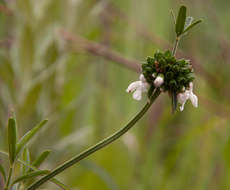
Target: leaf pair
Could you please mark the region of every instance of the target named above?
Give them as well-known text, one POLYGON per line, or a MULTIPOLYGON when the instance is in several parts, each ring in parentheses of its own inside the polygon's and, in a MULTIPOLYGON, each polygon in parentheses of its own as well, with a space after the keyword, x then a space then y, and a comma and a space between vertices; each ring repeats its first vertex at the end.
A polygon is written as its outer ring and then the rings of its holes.
MULTIPOLYGON (((17 130, 16 121, 15 119, 11 117, 8 121, 8 136, 9 156, 10 164, 13 165, 22 149, 24 149, 22 155, 23 159, 26 163, 30 164, 30 155, 29 151, 27 147, 25 147, 28 142, 33 138, 42 127, 46 124, 47 120, 44 120, 37 125, 32 129, 29 131, 17 142, 17 130)), ((12 185, 19 182, 35 177, 46 174, 48 174, 48 171, 44 170, 34 171, 28 167, 23 165, 22 170, 23 175, 16 179, 12 184, 12 185)), ((50 152, 51 151, 44 151, 32 164, 33 167, 39 167, 42 162, 47 158, 50 152)), ((3 167, 0 167, 0 171, 4 178, 5 180, 5 172, 3 167)))
POLYGON ((41 122, 36 126, 28 132, 20 139, 18 143, 17 142, 17 132, 16 121, 15 119, 11 117, 8 121, 8 137, 9 155, 11 165, 13 164, 17 156, 24 147, 34 136, 42 127, 46 124, 47 120, 44 120, 41 122))
POLYGON ((44 175, 49 173, 49 171, 47 170, 41 170, 39 171, 34 171, 28 172, 28 173, 17 178, 13 181, 12 185, 13 185, 20 182, 30 179, 36 177, 44 175))
POLYGON ((194 27, 195 25, 200 24, 198 23, 202 22, 202 20, 198 20, 193 22, 193 18, 191 17, 186 17, 186 13, 187 9, 185 6, 181 6, 177 17, 175 30, 176 32, 177 37, 182 36, 180 35, 184 34, 194 27))
MULTIPOLYGON (((49 155, 50 154, 50 150, 46 150, 40 154, 32 163, 31 165, 35 168, 38 168, 45 160, 49 155)), ((33 171, 32 168, 29 168, 29 170, 28 170, 22 174, 33 172, 31 171, 33 171)), ((27 163, 31 164, 30 163, 30 162, 27 161, 27 163)), ((23 166, 27 168, 29 167, 26 167, 25 165, 23 166)))
POLYGON ((17 144, 17 147, 16 156, 22 149, 32 138, 47 122, 49 120, 44 120, 41 122, 32 129, 25 134, 19 141, 17 144))

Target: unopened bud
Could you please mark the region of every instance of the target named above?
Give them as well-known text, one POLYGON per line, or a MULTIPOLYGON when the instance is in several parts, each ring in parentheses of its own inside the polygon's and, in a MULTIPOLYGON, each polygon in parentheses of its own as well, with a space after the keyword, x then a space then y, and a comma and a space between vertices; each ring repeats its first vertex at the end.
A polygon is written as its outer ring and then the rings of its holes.
POLYGON ((155 73, 153 73, 152 76, 154 78, 158 75, 155 73))
POLYGON ((158 75, 154 81, 154 86, 156 87, 160 87, 164 82, 164 76, 165 75, 161 74, 159 75, 158 75))

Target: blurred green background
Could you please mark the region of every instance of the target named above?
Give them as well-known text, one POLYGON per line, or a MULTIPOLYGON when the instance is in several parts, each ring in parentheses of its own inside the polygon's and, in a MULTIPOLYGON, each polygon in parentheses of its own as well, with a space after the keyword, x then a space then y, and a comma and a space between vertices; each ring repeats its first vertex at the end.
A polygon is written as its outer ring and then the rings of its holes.
MULTIPOLYGON (((50 119, 48 124, 29 146, 32 160, 45 149, 53 150, 51 155, 41 169, 51 169, 120 128, 130 120, 141 108, 146 100, 139 102, 135 101, 125 91, 130 82, 138 79, 138 73, 115 61, 99 50, 106 47, 106 52, 114 51, 138 64, 144 61, 146 56, 151 55, 158 49, 170 48, 175 38, 172 18, 170 14, 170 8, 176 13, 182 2, 188 7, 189 14, 195 18, 203 18, 203 23, 196 27, 186 36, 181 40, 177 57, 185 57, 191 59, 196 75, 194 87, 194 92, 199 98, 199 105, 198 109, 193 108, 190 102, 186 104, 184 111, 172 115, 170 99, 167 94, 161 95, 146 116, 129 132, 119 140, 108 147, 96 153, 58 176, 58 178, 74 190, 190 190, 230 190, 230 184, 230 34, 230 0, 195 0, 191 1, 159 0, 21 0, 0 0, 0 146, 2 150, 7 150, 6 127, 8 115, 14 110, 18 124, 18 131, 21 136, 44 118, 50 119), (95 42, 101 45, 92 48, 95 42)), ((58 189, 53 184, 47 183, 41 189, 58 189)), ((1 162, 7 168, 8 162, 5 157, 0 155, 1 162)))

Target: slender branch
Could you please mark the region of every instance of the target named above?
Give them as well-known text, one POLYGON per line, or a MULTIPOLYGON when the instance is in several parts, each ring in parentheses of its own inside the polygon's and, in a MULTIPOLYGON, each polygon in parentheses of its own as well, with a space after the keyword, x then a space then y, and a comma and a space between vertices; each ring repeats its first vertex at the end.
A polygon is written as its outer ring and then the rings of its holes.
POLYGON ((128 131, 140 120, 150 107, 156 99, 160 94, 161 93, 159 89, 156 89, 151 98, 150 97, 150 101, 146 103, 146 104, 138 114, 125 126, 116 132, 112 135, 106 138, 95 145, 89 148, 78 155, 74 157, 55 169, 53 171, 36 182, 26 189, 29 190, 34 190, 36 189, 50 179, 62 172, 66 169, 72 166, 81 160, 87 157, 97 151, 103 148, 116 140, 123 135, 128 131))
POLYGON ((5 185, 4 190, 8 190, 11 179, 13 171, 13 166, 11 165, 10 167, 8 176, 7 181, 5 185))
POLYGON ((141 70, 141 68, 138 61, 127 58, 121 55, 117 52, 104 45, 91 41, 88 40, 76 34, 73 34, 63 29, 61 29, 60 32, 61 36, 67 41, 73 43, 73 45, 77 45, 77 48, 80 48, 85 51, 91 54, 98 56, 104 57, 105 59, 113 61, 122 65, 123 66, 136 72, 140 72, 141 70))
POLYGON ((7 7, 7 6, 1 4, 0 7, 0 12, 1 12, 7 15, 8 16, 12 16, 13 14, 12 10, 7 7))

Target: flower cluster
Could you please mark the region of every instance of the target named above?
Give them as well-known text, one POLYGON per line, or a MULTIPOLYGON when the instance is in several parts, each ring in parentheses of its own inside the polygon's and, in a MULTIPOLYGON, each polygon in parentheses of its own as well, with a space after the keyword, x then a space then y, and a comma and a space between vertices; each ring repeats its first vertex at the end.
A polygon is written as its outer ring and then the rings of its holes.
POLYGON ((192 82, 194 79, 192 66, 188 60, 182 59, 178 60, 174 57, 170 51, 162 52, 157 51, 154 55, 154 57, 147 57, 146 63, 142 64, 142 73, 140 76, 140 81, 137 81, 130 84, 127 89, 127 92, 134 92, 133 99, 140 100, 143 92, 148 92, 149 96, 150 97, 155 88, 160 88, 162 92, 167 92, 171 95, 175 105, 177 105, 177 102, 181 104, 180 110, 182 111, 184 109, 184 105, 187 100, 190 99, 194 107, 198 107, 198 101, 197 97, 193 92, 193 84, 192 82))

